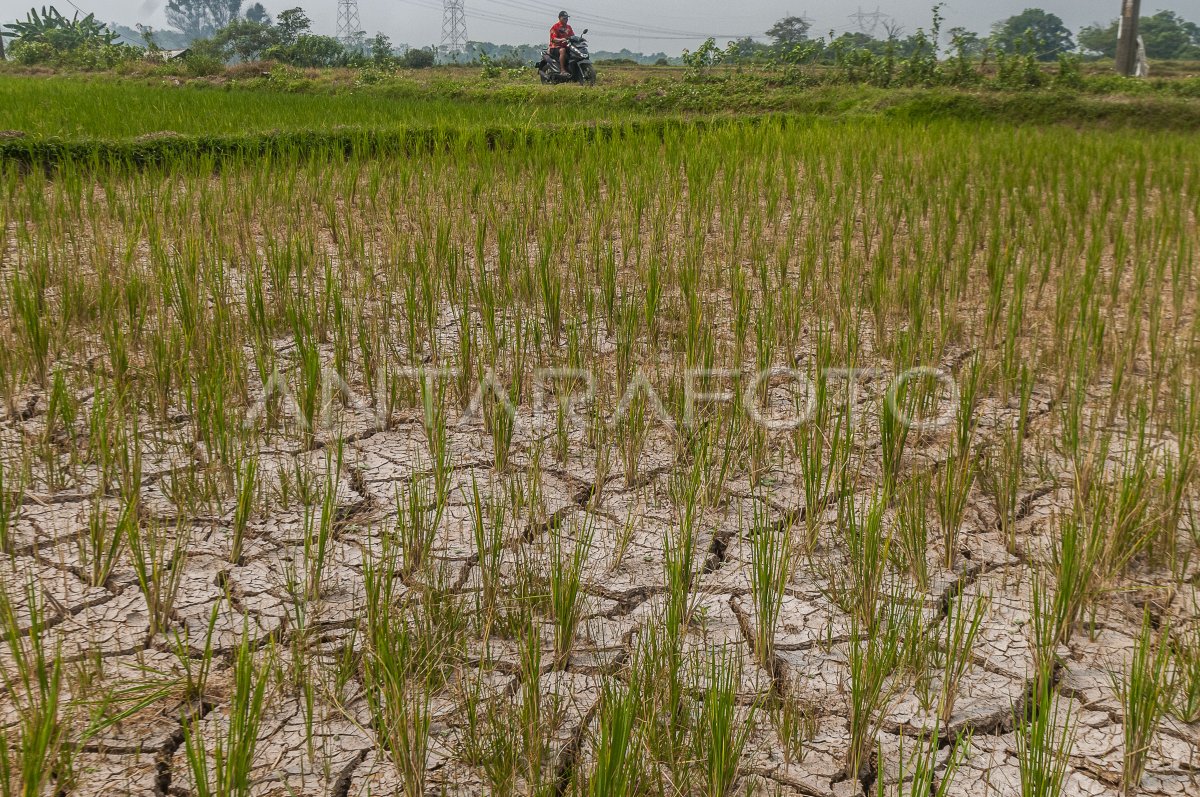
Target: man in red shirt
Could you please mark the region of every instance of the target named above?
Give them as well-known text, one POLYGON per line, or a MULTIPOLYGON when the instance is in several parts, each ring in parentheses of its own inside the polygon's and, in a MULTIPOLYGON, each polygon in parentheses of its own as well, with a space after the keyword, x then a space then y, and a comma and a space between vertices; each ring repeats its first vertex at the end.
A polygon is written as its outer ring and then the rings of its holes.
POLYGON ((557 50, 562 74, 567 74, 567 46, 570 38, 574 36, 573 28, 568 24, 569 16, 566 11, 561 11, 558 16, 558 22, 550 29, 550 45, 552 53, 557 50))

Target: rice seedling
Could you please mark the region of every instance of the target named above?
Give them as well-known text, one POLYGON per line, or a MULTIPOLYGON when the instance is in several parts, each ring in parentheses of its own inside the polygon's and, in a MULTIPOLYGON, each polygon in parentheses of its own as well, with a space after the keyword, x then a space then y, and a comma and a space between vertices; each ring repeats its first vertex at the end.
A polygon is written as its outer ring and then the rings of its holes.
POLYGON ((11 476, 7 477, 10 481, 6 484, 6 469, 3 463, 0 463, 0 553, 11 554, 13 545, 12 536, 12 530, 18 518, 22 499, 22 490, 20 485, 11 485, 11 476))
POLYGON ((584 565, 591 550, 594 533, 594 527, 590 518, 573 528, 574 536, 571 540, 558 527, 552 531, 550 550, 549 594, 555 633, 555 668, 565 667, 569 657, 583 610, 582 574, 584 565), (570 547, 569 553, 564 543, 569 541, 570 547))
POLYGON ((738 774, 741 758, 750 730, 754 711, 750 710, 748 718, 739 717, 738 694, 742 674, 741 661, 735 652, 722 648, 709 651, 704 671, 705 682, 696 731, 693 735, 694 760, 701 762, 704 777, 705 793, 711 797, 720 797, 729 793, 738 774))
POLYGON ((971 746, 972 733, 966 732, 950 740, 950 751, 938 775, 939 755, 942 748, 939 728, 935 726, 933 730, 928 732, 920 731, 913 741, 914 748, 910 756, 905 756, 903 734, 900 739, 898 778, 900 784, 899 793, 903 797, 945 797, 951 792, 957 772, 967 757, 971 746))
POLYGON ((595 765, 587 781, 588 794, 592 797, 631 797, 639 792, 641 777, 638 742, 638 726, 639 706, 637 685, 621 686, 606 683, 601 696, 595 743, 595 765))
POLYGON ((1049 680, 1035 679, 1029 694, 1024 716, 1017 716, 1015 726, 1016 745, 1022 797, 1058 797, 1063 793, 1070 753, 1074 743, 1074 723, 1069 711, 1061 707, 1058 696, 1049 680))
POLYGON ((1200 721, 1200 630, 1193 630, 1176 638, 1172 647, 1173 667, 1172 683, 1169 692, 1173 697, 1170 707, 1171 714, 1182 722, 1191 724, 1200 721))
POLYGON ((395 524, 396 536, 399 542, 405 574, 416 574, 423 568, 430 558, 442 511, 434 492, 434 487, 431 480, 421 476, 414 476, 402 494, 398 493, 395 498, 397 517, 395 524))
POLYGON ((812 701, 799 698, 789 693, 785 693, 768 705, 768 712, 782 752, 785 764, 790 766, 794 762, 800 763, 804 760, 808 743, 816 736, 820 728, 820 719, 817 705, 812 701))
POLYGON ((900 474, 902 459, 912 425, 911 420, 914 416, 914 410, 919 400, 908 381, 896 380, 885 396, 880 416, 880 429, 882 453, 883 489, 888 496, 893 494, 900 474))
POLYGON ((1166 626, 1155 633, 1148 610, 1144 615, 1141 632, 1136 642, 1128 672, 1112 675, 1114 688, 1123 709, 1124 750, 1122 772, 1122 790, 1125 795, 1139 794, 1146 763, 1160 722, 1172 701, 1171 692, 1169 630, 1166 626))
POLYGON ((931 477, 926 473, 921 473, 910 479, 900 491, 897 509, 897 529, 895 533, 895 552, 901 564, 908 572, 917 590, 926 591, 929 587, 927 498, 931 489, 931 477))
POLYGON ((123 527, 129 551, 129 558, 146 605, 149 618, 149 635, 151 639, 168 628, 172 620, 176 598, 186 573, 184 565, 187 557, 187 531, 180 526, 172 532, 156 521, 143 522, 132 517, 123 527))
POLYGON ((940 647, 940 660, 943 670, 938 713, 941 726, 948 727, 952 718, 962 679, 971 666, 974 652, 974 643, 989 603, 985 598, 977 597, 967 607, 965 598, 961 593, 954 599, 949 601, 944 624, 944 631, 940 647))
POLYGON ((206 739, 204 719, 195 714, 184 722, 184 746, 188 767, 196 794, 200 797, 245 797, 251 793, 255 757, 269 679, 269 664, 255 662, 255 652, 248 629, 244 627, 239 646, 234 657, 233 678, 227 725, 214 723, 216 730, 206 739))
MULTIPOLYGON (((547 746, 546 729, 549 719, 543 709, 541 688, 542 680, 542 642, 538 627, 532 614, 526 614, 526 624, 520 642, 520 685, 519 704, 516 712, 522 756, 525 766, 525 775, 535 791, 543 778, 547 746)), ((556 635, 556 665, 559 660, 556 635)))
POLYGON ((246 458, 238 474, 237 500, 232 521, 232 536, 230 561, 235 564, 241 564, 246 529, 253 509, 257 483, 258 459, 255 455, 246 458))
POLYGON ((908 627, 908 609, 891 599, 876 605, 868 623, 863 623, 859 617, 852 616, 848 657, 849 673, 846 688, 848 699, 849 738, 845 758, 845 773, 850 779, 859 780, 871 769, 871 758, 884 715, 901 687, 900 681, 892 676, 905 657, 904 633, 908 627))
POLYGON ((785 590, 791 575, 791 562, 792 548, 790 523, 782 531, 769 522, 766 508, 760 503, 755 503, 753 511, 754 516, 750 532, 751 554, 751 590, 755 612, 755 641, 754 652, 761 666, 771 672, 774 668, 774 639, 785 590))
POLYGON ((985 459, 979 475, 981 483, 995 501, 1000 518, 1000 527, 1010 553, 1016 552, 1016 525, 1019 495, 1024 475, 1025 439, 1027 433, 1029 406, 1033 384, 1028 369, 1023 366, 1021 373, 1018 416, 1015 428, 1006 428, 1001 431, 999 443, 985 459))
POLYGON ((87 573, 89 583, 94 586, 102 586, 106 584, 110 575, 120 556, 122 546, 126 540, 129 525, 137 523, 136 515, 137 511, 136 504, 127 502, 122 508, 120 518, 111 528, 107 511, 97 501, 93 506, 86 529, 80 536, 77 542, 80 559, 87 573))
POLYGON ((876 495, 865 509, 856 508, 854 497, 848 497, 839 503, 839 529, 848 559, 843 568, 831 565, 826 571, 833 599, 865 628, 872 628, 876 620, 876 612, 884 593, 884 578, 890 559, 890 553, 895 531, 887 529, 883 521, 884 505, 881 496, 876 495))
POLYGON ((936 506, 942 530, 943 567, 948 570, 953 570, 958 560, 959 554, 958 538, 970 491, 977 473, 975 461, 969 453, 959 454, 955 453, 937 472, 935 483, 936 506))
POLYGON ((504 550, 506 521, 508 514, 503 494, 490 494, 485 504, 481 497, 477 481, 472 477, 470 504, 475 555, 480 574, 481 601, 480 612, 486 618, 491 619, 498 603, 502 582, 501 566, 504 550))
POLYGON ((46 624, 37 587, 30 580, 25 587, 29 616, 28 633, 23 632, 12 601, 6 589, 0 588, 0 622, 6 638, 10 660, 0 672, 5 691, 13 702, 15 724, 0 736, 0 792, 6 797, 36 797, 48 789, 69 787, 72 751, 68 742, 67 727, 60 713, 64 704, 64 669, 61 651, 47 647, 46 624))
POLYGON ((423 615, 414 622, 404 615, 405 603, 396 593, 395 579, 396 552, 385 548, 378 560, 367 565, 365 575, 367 599, 365 623, 366 645, 363 661, 363 679, 366 696, 379 742, 400 772, 406 794, 424 794, 432 693, 436 661, 427 646, 430 640, 422 638, 420 625, 429 609, 422 606, 417 611, 423 615))
POLYGON ((480 679, 465 685, 462 705, 466 721, 463 728, 464 759, 470 764, 480 767, 484 773, 491 793, 501 797, 515 793, 521 752, 516 736, 512 732, 512 724, 515 708, 510 695, 488 698, 483 695, 480 679))

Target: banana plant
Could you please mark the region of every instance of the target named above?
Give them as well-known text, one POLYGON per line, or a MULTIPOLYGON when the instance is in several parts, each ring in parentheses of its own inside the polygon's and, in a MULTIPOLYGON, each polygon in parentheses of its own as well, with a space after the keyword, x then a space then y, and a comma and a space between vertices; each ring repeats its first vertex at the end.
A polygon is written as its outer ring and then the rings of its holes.
POLYGON ((25 20, 4 25, 9 30, 3 35, 23 43, 42 43, 51 45, 57 51, 71 50, 88 43, 112 45, 119 36, 104 24, 96 21, 94 13, 80 19, 78 11, 70 20, 53 6, 47 7, 43 6, 40 13, 36 8, 31 8, 25 20))

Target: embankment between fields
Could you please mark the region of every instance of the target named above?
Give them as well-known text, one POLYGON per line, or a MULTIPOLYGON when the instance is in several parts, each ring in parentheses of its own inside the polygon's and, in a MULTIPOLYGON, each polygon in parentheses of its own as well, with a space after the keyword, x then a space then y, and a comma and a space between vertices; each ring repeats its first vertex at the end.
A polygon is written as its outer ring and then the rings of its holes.
POLYGON ((917 124, 946 121, 1019 125, 1062 125, 1080 128, 1191 132, 1200 130, 1200 103, 1169 98, 1092 97, 1069 93, 978 93, 926 90, 837 94, 827 90, 792 98, 783 110, 697 115, 655 116, 629 121, 587 121, 536 126, 492 125, 385 127, 336 127, 328 130, 268 131, 234 135, 185 135, 171 132, 149 133, 133 138, 106 139, 29 136, 13 130, 0 139, 0 161, 42 166, 65 163, 102 166, 124 165, 139 166, 193 159, 226 160, 320 152, 362 156, 413 155, 453 148, 509 149, 572 138, 588 141, 650 135, 663 137, 685 131, 739 125, 776 124, 800 128, 817 120, 888 118, 917 124))

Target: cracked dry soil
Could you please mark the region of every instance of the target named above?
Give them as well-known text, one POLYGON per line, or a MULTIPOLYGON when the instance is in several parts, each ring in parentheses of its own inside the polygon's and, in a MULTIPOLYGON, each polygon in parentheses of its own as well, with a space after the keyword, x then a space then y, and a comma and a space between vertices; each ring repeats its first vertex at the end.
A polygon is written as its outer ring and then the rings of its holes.
MULTIPOLYGON (((696 467, 695 429, 649 417, 635 446, 619 425, 596 433, 616 404, 606 385, 628 380, 629 351, 616 321, 584 322, 586 296, 602 292, 557 273, 569 296, 567 330, 551 330, 536 290, 511 287, 498 332, 489 326, 480 290, 461 295, 453 279, 500 281, 513 241, 473 221, 486 209, 461 198, 477 176, 444 161, 371 178, 326 161, 340 184, 303 169, 298 186, 266 188, 250 208, 239 184, 264 184, 261 166, 237 165, 220 177, 106 175, 75 209, 78 193, 50 181, 8 199, 9 211, 43 192, 61 218, 86 220, 76 238, 45 218, 19 224, 11 211, 4 269, 7 280, 43 245, 60 246, 98 286, 106 267, 177 303, 151 301, 150 315, 170 328, 183 322, 177 294, 161 285, 163 255, 129 214, 145 191, 171 185, 210 204, 201 214, 173 199, 159 221, 174 258, 193 242, 206 264, 222 253, 202 242, 224 219, 232 262, 204 296, 202 318, 252 318, 257 272, 245 252, 278 257, 280 235, 320 253, 316 261, 343 270, 347 306, 429 367, 482 362, 480 351, 495 336, 503 383, 530 369, 512 343, 538 332, 538 365, 578 362, 557 352, 580 351, 584 366, 600 375, 600 396, 539 415, 522 402, 507 446, 495 422, 495 408, 470 418, 450 378, 425 396, 419 379, 397 378, 390 399, 379 400, 367 353, 344 347, 336 321, 312 337, 261 337, 252 320, 232 324, 238 353, 226 405, 185 398, 180 384, 160 402, 149 387, 154 345, 147 337, 131 342, 127 367, 145 380, 124 414, 113 414, 121 385, 101 323, 87 319, 63 322, 81 341, 65 345, 55 368, 80 388, 68 414, 52 383, 9 362, 10 400, 0 427, 6 490, 13 497, 0 585, 10 619, 1 664, 0 727, 14 741, 27 705, 17 650, 27 650, 31 630, 61 660, 62 759, 44 794, 182 796, 196 794, 195 768, 189 764, 189 734, 214 755, 237 718, 231 717, 235 659, 249 638, 267 688, 249 767, 249 795, 363 797, 407 790, 404 772, 383 742, 364 679, 368 571, 414 521, 407 502, 438 482, 442 498, 424 562, 391 573, 398 596, 456 602, 469 616, 441 665, 442 676, 429 698, 424 790, 429 794, 480 794, 500 791, 486 762, 472 752, 471 697, 506 718, 501 727, 518 737, 523 716, 536 712, 541 755, 508 783, 513 793, 576 794, 595 765, 598 722, 604 690, 628 682, 638 638, 663 617, 670 599, 666 572, 684 512, 679 486, 696 467), (390 267, 376 252, 407 238, 458 261, 459 276, 425 289, 405 277, 370 283, 390 267), (182 552, 158 576, 170 595, 163 622, 157 622, 120 523, 155 532, 162 550, 182 552), (264 395, 263 362, 284 376, 288 399, 269 406, 266 430, 229 432, 237 451, 222 454, 200 429, 220 407, 239 425, 264 395), (580 550, 579 623, 565 656, 557 656, 553 611, 545 595, 557 569, 580 550), (330 411, 312 435, 297 417, 305 372, 341 373, 353 398, 335 390, 319 397, 330 411), (438 244, 438 226, 411 200, 372 204, 400 184, 421 189, 463 220, 461 238, 438 244), (504 507, 498 542, 481 553, 476 537, 479 506, 504 507), (404 310, 406 286, 433 291, 427 315, 404 310), (247 511, 238 505, 246 460, 257 464, 247 511), (484 623, 480 606, 489 589, 508 607, 484 623), (97 579, 105 548, 93 540, 115 539, 111 566, 97 579), (522 612, 529 626, 518 632, 505 618, 522 612), (281 225, 288 205, 304 223, 281 225)), ((857 361, 881 373, 855 383, 849 474, 840 492, 806 504, 797 432, 762 432, 746 424, 727 434, 731 412, 718 403, 707 417, 715 429, 694 528, 689 607, 679 642, 682 667, 722 648, 737 663, 737 723, 747 729, 730 793, 851 797, 904 793, 913 739, 938 725, 936 697, 944 674, 935 660, 919 673, 896 672, 867 774, 849 777, 844 760, 849 741, 850 642, 857 626, 838 586, 855 564, 845 542, 845 508, 877 501, 885 479, 881 406, 898 371, 884 339, 896 330, 863 317, 823 317, 820 298, 838 295, 837 281, 811 289, 773 361, 810 369, 817 360, 821 328, 859 331, 857 361), (793 549, 769 657, 757 655, 753 534, 788 535, 793 549), (789 756, 769 707, 785 699, 808 708, 800 753, 789 756)), ((1057 524, 1074 505, 1079 463, 1064 451, 1064 404, 1071 401, 1051 364, 1035 373, 1025 423, 1014 513, 1002 524, 1002 509, 982 478, 969 488, 960 530, 947 551, 930 507, 927 584, 919 585, 891 558, 882 579, 921 614, 918 630, 933 639, 943 633, 948 606, 959 598, 987 600, 952 715, 940 732, 950 739, 971 736, 948 795, 996 797, 1021 793, 1016 725, 1034 677, 1032 584, 1036 572, 1052 572, 1057 524)), ((1085 797, 1119 794, 1124 753, 1123 710, 1112 674, 1125 671, 1146 610, 1157 624, 1194 632, 1200 572, 1184 553, 1195 544, 1180 525, 1176 562, 1140 555, 1098 594, 1071 639, 1057 647, 1056 690, 1075 727, 1064 793, 1085 797)), ((629 227, 579 231, 580 246, 604 239, 624 255, 616 277, 625 297, 640 302, 647 273, 631 264, 637 245, 681 259, 692 242, 725 261, 776 246, 794 216, 817 215, 806 229, 822 245, 841 250, 839 235, 854 237, 846 253, 868 251, 884 234, 861 223, 821 225, 818 195, 798 184, 776 215, 783 223, 747 222, 758 243, 747 244, 727 221, 679 199, 707 191, 742 209, 770 201, 750 180, 730 195, 720 175, 688 174, 657 190, 633 165, 605 193, 647 184, 668 224, 637 244, 629 227)), ((1200 726, 1165 716, 1150 751, 1140 792, 1149 796, 1197 794, 1200 726)), ((921 362, 960 378, 970 359, 996 363, 1003 343, 981 329, 986 286, 963 290, 955 333, 921 362)), ((1020 398, 993 386, 978 399, 970 455, 982 470, 1019 425, 1020 398)), ((1109 433, 1102 472, 1117 472, 1138 443, 1137 419, 1110 409, 1112 377, 1097 377, 1079 413, 1109 433)), ((668 393, 680 352, 671 334, 635 326, 637 359, 674 412, 668 393)), ((902 482, 949 466, 953 426, 910 435, 898 474, 902 482)), ((531 168, 516 152, 479 155, 510 187, 482 189, 501 212, 514 212, 531 168)), ((730 283, 715 279, 705 301, 715 343, 726 354, 740 348, 730 283)), ((687 785, 650 761, 645 793, 702 792, 702 778, 687 785)), ((684 321, 688 298, 671 285, 658 311, 660 330, 684 321)), ((1035 209, 1009 204, 1001 189, 975 199, 985 213, 1020 213, 1036 229, 1035 209)), ((899 224, 893 247, 912 246, 940 205, 899 224)), ((786 380, 771 381, 766 407, 782 416, 797 406, 786 380)), ((909 167, 936 184, 957 173, 914 155, 909 167)), ((12 305, 6 305, 6 340, 17 351, 25 340, 12 305)), ((778 277, 763 271, 764 286, 751 285, 746 301, 760 309, 778 277)), ((1053 298, 1031 299, 1031 329, 1056 312, 1053 298)), ((899 164, 874 163, 884 181, 918 180, 899 164)), ((849 144, 822 139, 857 179, 849 144)), ((68 285, 56 261, 51 303, 65 303, 68 285)), ((764 144, 778 158, 793 155, 788 132, 764 144)), ((1159 367, 1141 348, 1131 370, 1143 376, 1159 367)), ((864 216, 892 200, 850 197, 864 216)), ((1167 326, 1180 330, 1193 315, 1190 298, 1167 326)), ((898 528, 899 505, 885 500, 883 523, 898 528)), ((1103 273, 1119 288, 1129 281, 1107 261, 1103 273)), ((1195 218, 1187 215, 1179 238, 1195 241, 1195 218)), ((905 140, 930 156, 940 151, 914 135, 905 140)), ((333 297, 327 281, 309 309, 333 297)), ((1167 429, 1153 444, 1178 447, 1167 429)), ((514 251, 536 261, 536 244, 514 251)), ((1085 243, 1091 230, 1082 224, 1072 234, 1085 243)))

